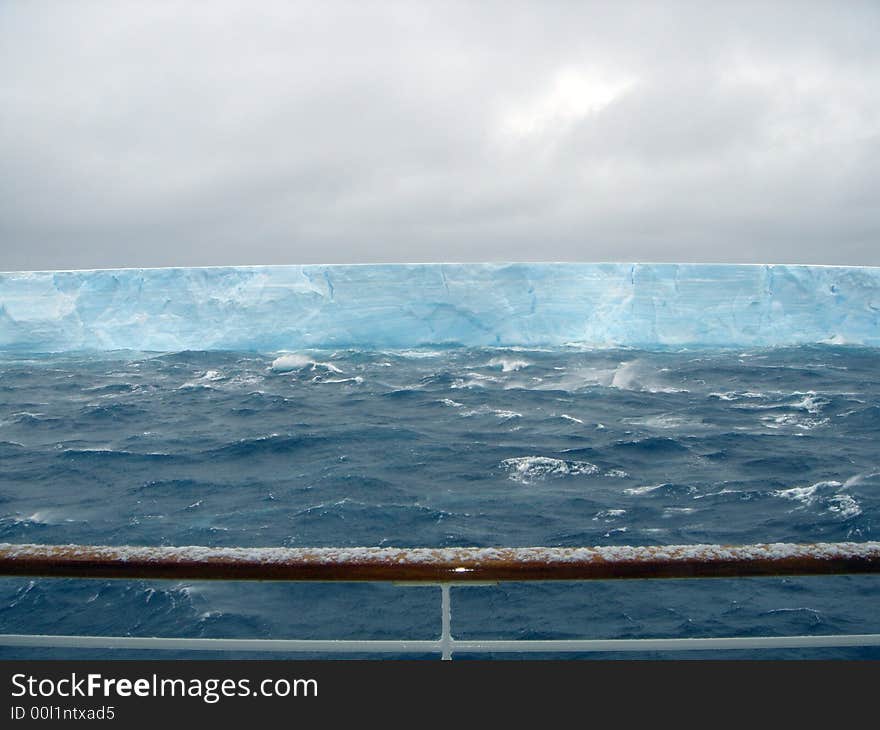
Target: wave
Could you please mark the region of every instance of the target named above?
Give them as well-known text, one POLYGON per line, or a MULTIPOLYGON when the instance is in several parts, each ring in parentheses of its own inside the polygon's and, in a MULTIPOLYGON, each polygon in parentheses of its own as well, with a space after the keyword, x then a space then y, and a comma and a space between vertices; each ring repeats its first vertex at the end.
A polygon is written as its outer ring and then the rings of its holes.
POLYGON ((172 479, 152 480, 138 484, 131 491, 137 493, 148 493, 151 495, 159 494, 173 496, 182 493, 186 493, 190 495, 194 495, 203 491, 216 488, 215 484, 208 482, 204 482, 193 479, 179 478, 181 479, 172 479))
POLYGON ((134 392, 140 389, 138 385, 130 383, 120 383, 116 384, 110 384, 92 387, 83 389, 83 392, 99 396, 106 395, 120 395, 134 392))
POLYGON ((8 458, 11 457, 26 454, 28 450, 23 444, 17 442, 7 441, 0 441, 0 457, 8 458))
POLYGON ((511 480, 525 484, 552 478, 587 475, 596 475, 601 471, 599 467, 589 462, 583 461, 568 461, 549 457, 537 456, 528 456, 505 459, 501 463, 501 467, 507 471, 511 480))
POLYGON ((143 417, 147 413, 143 408, 133 404, 123 403, 109 403, 111 404, 88 405, 80 409, 77 419, 84 422, 93 421, 101 422, 106 421, 116 421, 129 420, 143 417))
POLYGON ((846 427, 856 426, 859 428, 874 431, 880 428, 880 406, 875 405, 871 405, 861 408, 853 409, 851 411, 839 414, 839 417, 844 420, 846 427))
POLYGON ((487 405, 483 405, 474 409, 459 411, 459 415, 463 417, 469 417, 485 415, 490 415, 503 420, 507 420, 521 418, 522 414, 514 411, 502 409, 497 409, 487 405))
POLYGON ((486 388, 491 385, 499 382, 499 378, 475 372, 465 377, 456 377, 453 381, 450 387, 454 389, 486 388))
POLYGON ((331 384, 353 383, 359 385, 364 383, 364 378, 361 376, 353 376, 355 377, 343 378, 314 378, 312 382, 317 382, 331 384))
POLYGON ((636 359, 622 363, 613 373, 611 377, 610 386, 621 390, 642 391, 653 393, 688 393, 687 389, 674 386, 665 381, 664 377, 659 374, 665 371, 654 367, 640 359, 636 359))
POLYGON ((282 455, 318 445, 324 445, 333 440, 328 436, 302 435, 296 436, 288 434, 273 433, 265 436, 244 439, 203 452, 205 455, 218 458, 238 458, 250 456, 271 455, 282 455))
POLYGON ((662 483, 646 485, 624 489, 622 492, 628 496, 638 496, 651 495, 654 497, 665 497, 681 495, 691 495, 696 491, 696 487, 692 485, 667 482, 662 483))
POLYGON ((149 452, 143 453, 105 447, 107 448, 66 448, 61 451, 61 456, 67 459, 79 461, 108 461, 118 460, 141 461, 169 461, 180 458, 176 455, 164 452, 149 452))
POLYGON ((502 372, 515 372, 523 369, 529 367, 532 363, 526 360, 497 357, 492 359, 488 363, 488 367, 501 368, 502 372))
POLYGON ((741 392, 733 391, 727 391, 725 392, 710 392, 707 397, 717 399, 723 401, 737 401, 745 399, 764 399, 768 397, 768 395, 764 393, 759 393, 748 391, 741 392))
POLYGON ((11 521, 17 524, 30 525, 58 525, 64 523, 73 523, 75 520, 64 516, 56 510, 38 510, 29 515, 18 515, 11 518, 11 521))
POLYGON ((313 371, 319 368, 336 373, 343 373, 340 369, 331 363, 324 361, 318 361, 311 357, 306 355, 292 353, 283 355, 272 361, 270 369, 275 372, 282 373, 300 370, 307 368, 313 371))
POLYGON ((792 414, 783 414, 778 416, 765 416, 760 419, 763 425, 768 428, 775 429, 786 427, 792 427, 804 431, 810 431, 823 426, 829 423, 830 418, 813 418, 792 414))
POLYGON ((862 515, 862 509, 860 504, 852 495, 843 493, 848 485, 835 480, 824 480, 805 487, 793 487, 772 492, 773 496, 800 503, 804 507, 817 507, 830 513, 846 519, 862 515))
POLYGON ((50 427, 63 425, 63 419, 41 413, 24 411, 14 413, 4 420, 0 424, 5 423, 28 426, 42 427, 50 427))
POLYGON ((643 453, 647 455, 682 453, 687 452, 688 448, 678 440, 667 437, 651 437, 647 438, 627 441, 620 441, 614 444, 612 448, 616 450, 638 453, 643 453))

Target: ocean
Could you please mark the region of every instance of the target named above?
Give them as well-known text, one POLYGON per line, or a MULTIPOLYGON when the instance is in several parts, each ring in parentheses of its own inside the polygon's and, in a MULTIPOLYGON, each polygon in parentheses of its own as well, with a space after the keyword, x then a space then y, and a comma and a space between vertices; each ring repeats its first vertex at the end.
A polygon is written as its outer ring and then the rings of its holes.
MULTIPOLYGON (((237 351, 0 353, 0 541, 13 543, 249 546, 576 546, 877 540, 880 505, 880 349, 856 346, 810 345, 766 348, 635 349, 442 347, 380 350, 337 349, 258 353, 237 351)), ((453 588, 453 635, 459 638, 618 638, 880 633, 879 576, 816 577, 513 584, 453 588)), ((438 588, 372 584, 299 584, 0 578, 0 633, 273 638, 435 638, 440 628, 438 588)), ((697 653, 698 657, 880 658, 880 650, 863 648, 697 653)), ((155 657, 146 652, 0 648, 0 658, 155 657)))

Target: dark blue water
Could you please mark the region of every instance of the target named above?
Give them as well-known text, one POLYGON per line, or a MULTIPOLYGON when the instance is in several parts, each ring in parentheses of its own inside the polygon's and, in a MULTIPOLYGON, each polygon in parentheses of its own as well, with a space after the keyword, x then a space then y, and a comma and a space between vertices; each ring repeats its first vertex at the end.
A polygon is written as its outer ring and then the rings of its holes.
MULTIPOLYGON (((825 346, 765 350, 674 352, 462 349, 404 352, 315 352, 283 357, 228 352, 7 356, 0 362, 0 542, 242 546, 491 546, 794 542, 876 539, 880 508, 880 351, 825 346)), ((438 589, 369 585, 315 585, 4 579, 0 583, 0 633, 44 633, 302 638, 432 638, 439 632, 438 589)), ((880 580, 873 576, 824 578, 538 584, 454 589, 454 634, 462 638, 563 638, 880 632, 880 580)), ((763 653, 749 656, 872 657, 863 649, 763 653)), ((3 649, 0 656, 63 656, 60 652, 3 649)))

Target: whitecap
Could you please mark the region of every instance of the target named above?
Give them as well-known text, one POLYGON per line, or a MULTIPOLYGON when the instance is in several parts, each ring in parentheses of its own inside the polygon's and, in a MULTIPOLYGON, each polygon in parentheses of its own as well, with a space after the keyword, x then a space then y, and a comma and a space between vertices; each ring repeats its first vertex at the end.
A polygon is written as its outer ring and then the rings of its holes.
POLYGON ((71 518, 59 515, 56 511, 48 510, 39 510, 27 516, 21 516, 13 517, 12 521, 17 524, 46 525, 55 525, 63 523, 71 523, 77 521, 71 518))
POLYGON ((712 392, 708 394, 708 398, 716 398, 725 401, 736 401, 742 399, 763 399, 767 397, 766 394, 747 391, 743 392, 733 391, 728 391, 724 392, 712 392))
POLYGON ((198 382, 194 382, 190 381, 182 384, 183 385, 178 386, 176 390, 214 390, 216 389, 206 383, 198 382))
POLYGON ((494 377, 475 372, 470 375, 468 379, 460 378, 455 381, 451 386, 451 388, 455 389, 479 387, 482 388, 486 387, 486 383, 497 383, 499 379, 494 377))
POLYGON ((385 354, 388 354, 403 358, 412 359, 425 359, 441 357, 446 354, 444 351, 434 350, 409 349, 407 350, 381 351, 385 354))
POLYGON ((772 492, 773 496, 798 502, 805 507, 818 506, 833 514, 846 518, 855 517, 862 513, 861 507, 857 500, 850 495, 838 493, 847 486, 836 480, 825 480, 806 487, 796 487, 772 492))
POLYGON ((789 405, 789 407, 801 410, 804 410, 813 415, 819 414, 822 408, 830 403, 828 399, 818 396, 815 391, 809 391, 805 393, 795 392, 791 395, 803 395, 802 399, 789 405))
POLYGON ((636 359, 622 363, 614 372, 611 378, 610 386, 622 390, 644 391, 654 393, 685 393, 690 392, 685 389, 673 387, 659 381, 650 370, 646 370, 641 360, 636 359))
POLYGON ((862 513, 861 505, 850 495, 837 495, 829 498, 827 508, 830 512, 838 514, 845 518, 855 517, 862 513))
POLYGON ((488 362, 488 367, 501 367, 502 372, 514 372, 530 366, 530 362, 525 360, 502 358, 494 358, 488 362))
POLYGON ((830 480, 818 482, 808 487, 794 487, 787 489, 773 491, 773 496, 800 502, 806 505, 812 504, 815 500, 820 489, 830 487, 836 488, 842 486, 841 482, 830 480))
POLYGON ((697 428, 705 426, 702 419, 696 420, 692 420, 676 414, 665 413, 642 417, 622 419, 627 424, 642 426, 651 429, 667 430, 672 429, 681 429, 685 427, 697 428))
POLYGON ((543 480, 549 477, 555 478, 579 475, 593 475, 600 471, 596 465, 585 461, 570 461, 540 456, 526 456, 506 459, 501 462, 501 466, 508 471, 511 480, 526 484, 539 480, 543 480))
POLYGON ((807 613, 812 617, 815 623, 821 623, 822 619, 822 616, 821 612, 815 609, 807 607, 784 607, 782 608, 772 609, 766 612, 767 615, 771 615, 783 613, 807 613))
POLYGON ((314 360, 306 356, 298 354, 287 354, 276 358, 270 365, 271 369, 277 372, 285 372, 310 366, 314 364, 314 360))
POLYGON ((604 474, 605 477, 614 478, 625 478, 629 476, 627 472, 621 469, 614 468, 607 470, 604 474))
POLYGON ((341 370, 330 362, 320 362, 306 355, 294 353, 289 353, 276 358, 271 364, 269 368, 276 372, 287 372, 309 368, 313 370, 320 367, 335 373, 342 373, 341 370))
POLYGON ((637 496, 649 493, 668 485, 666 482, 661 484, 644 486, 625 489, 624 494, 631 496, 637 496))
POLYGON ((522 414, 517 412, 501 409, 495 409, 488 406, 484 405, 477 408, 460 412, 460 416, 467 417, 485 415, 493 415, 504 420, 515 418, 521 418, 522 414))
POLYGON ((777 429, 786 426, 794 427, 801 430, 808 431, 824 425, 829 422, 829 418, 814 418, 804 417, 793 414, 785 414, 778 416, 765 416, 760 419, 766 428, 777 429))

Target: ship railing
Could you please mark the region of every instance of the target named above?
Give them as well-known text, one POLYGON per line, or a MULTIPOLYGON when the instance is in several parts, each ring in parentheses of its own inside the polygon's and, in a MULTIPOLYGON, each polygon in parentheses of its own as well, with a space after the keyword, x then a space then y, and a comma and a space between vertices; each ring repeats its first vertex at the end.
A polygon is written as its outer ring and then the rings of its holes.
POLYGON ((211 638, 0 634, 0 646, 26 648, 55 648, 342 654, 437 654, 444 660, 458 654, 541 653, 666 652, 718 650, 803 649, 880 646, 880 634, 853 634, 683 638, 574 639, 456 639, 452 633, 452 588, 508 582, 804 576, 880 573, 880 542, 839 542, 803 544, 778 543, 743 545, 616 546, 585 548, 231 548, 0 544, 0 576, 90 579, 373 582, 440 587, 441 632, 439 638, 426 640, 211 638))

